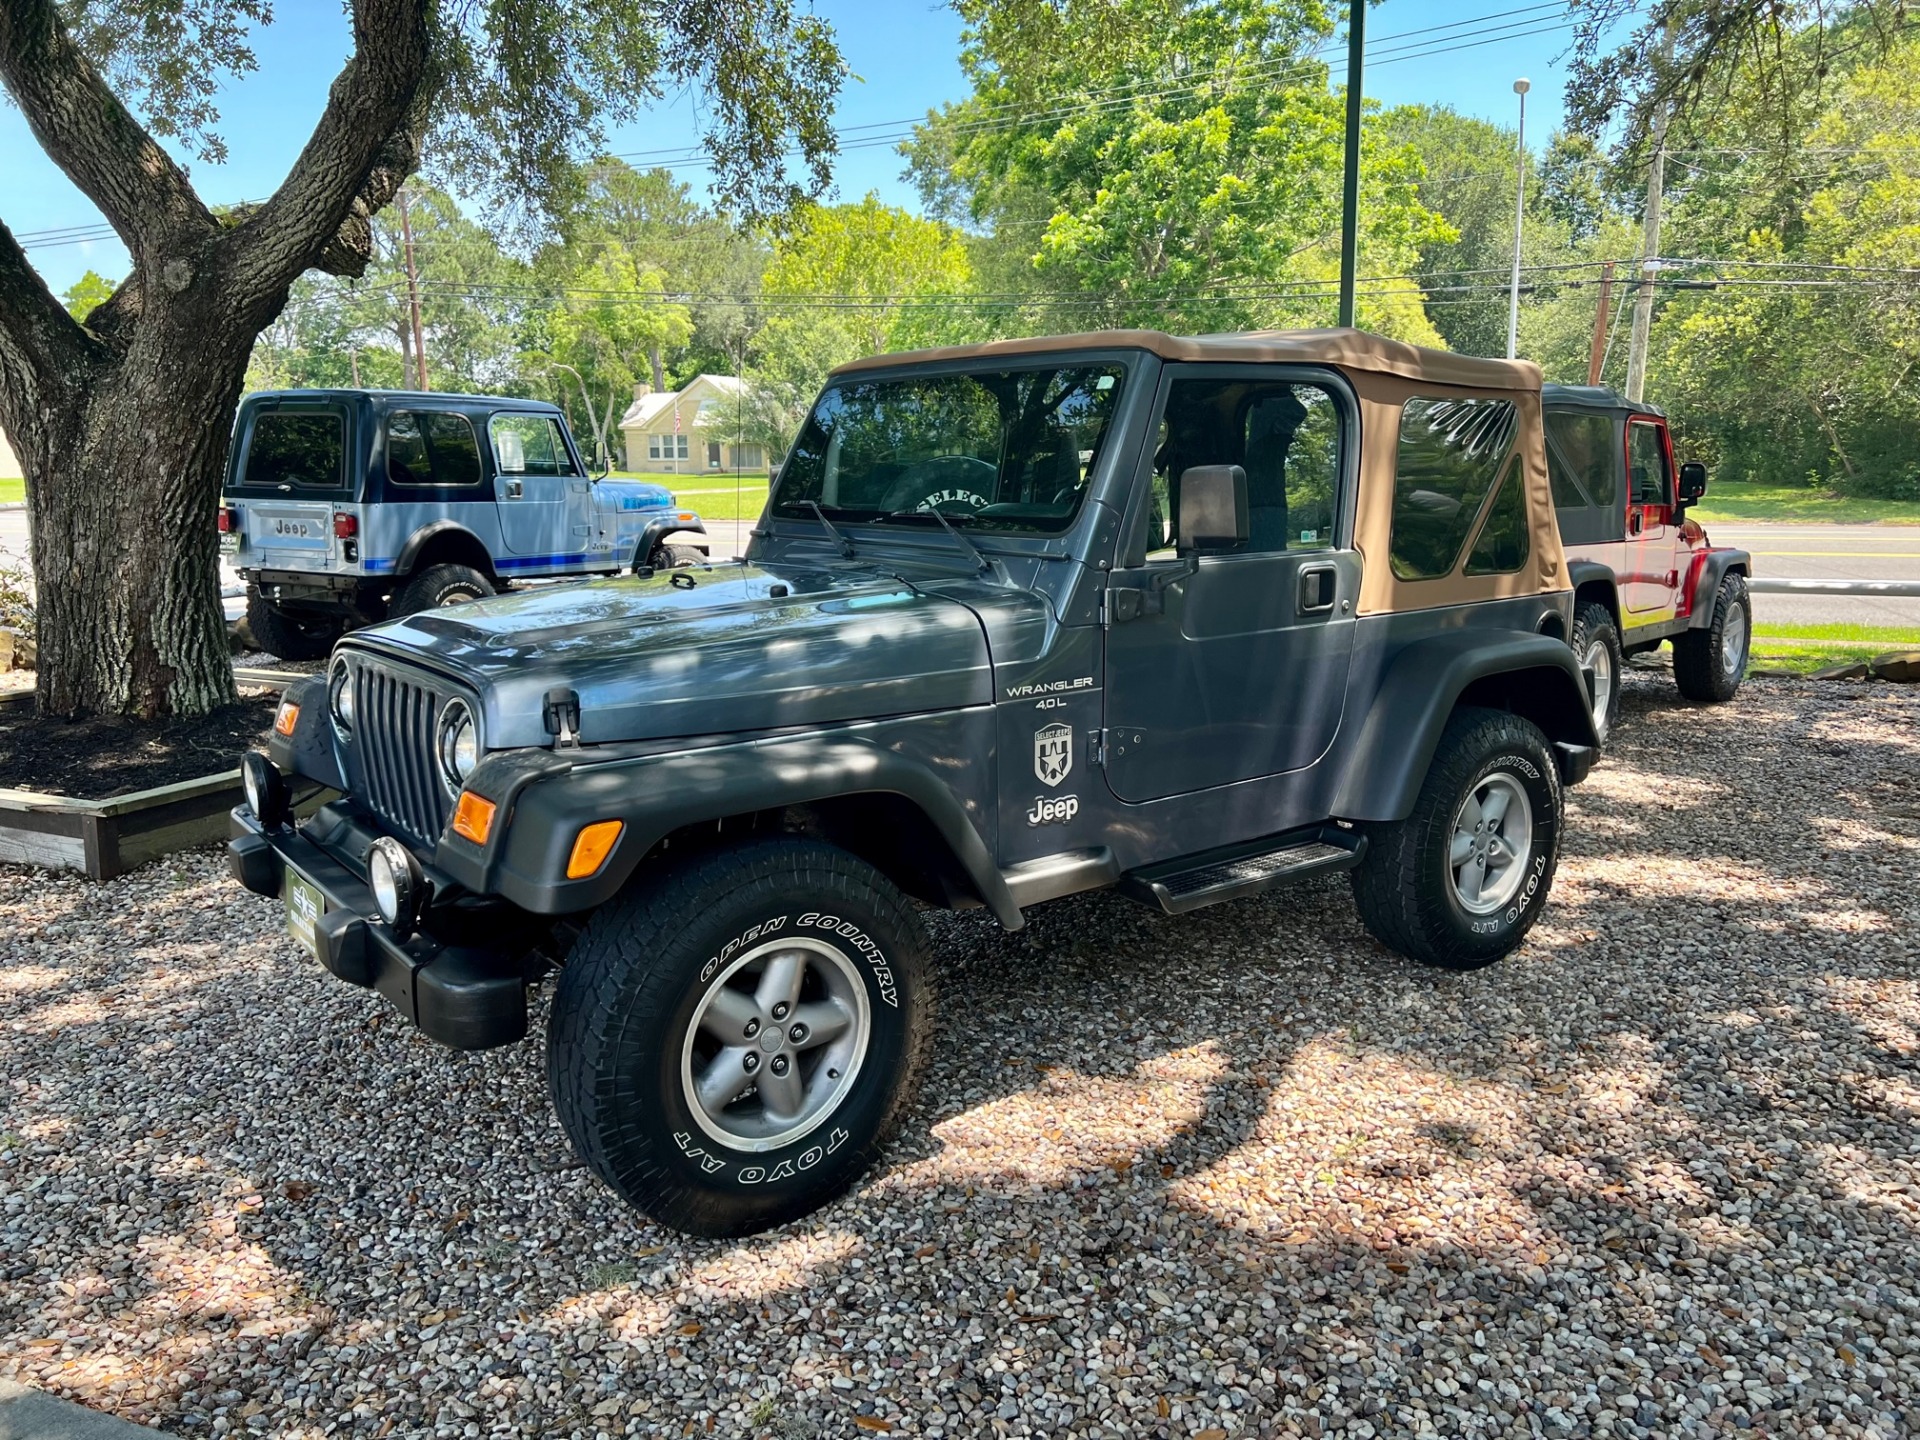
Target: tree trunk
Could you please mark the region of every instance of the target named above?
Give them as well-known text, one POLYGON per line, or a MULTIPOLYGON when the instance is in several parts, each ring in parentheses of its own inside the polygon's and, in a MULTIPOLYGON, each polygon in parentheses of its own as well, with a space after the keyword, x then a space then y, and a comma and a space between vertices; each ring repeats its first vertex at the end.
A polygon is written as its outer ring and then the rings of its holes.
POLYGON ((29 481, 32 550, 38 593, 37 699, 47 714, 195 715, 236 699, 218 590, 218 539, 215 521, 234 412, 244 381, 252 331, 219 312, 218 294, 209 285, 198 304, 145 327, 126 353, 91 363, 89 375, 69 390, 74 402, 31 418, 18 436, 29 481))
POLYGON ((664 393, 666 389, 663 361, 661 347, 656 343, 649 347, 648 356, 651 372, 652 387, 656 393, 664 393))

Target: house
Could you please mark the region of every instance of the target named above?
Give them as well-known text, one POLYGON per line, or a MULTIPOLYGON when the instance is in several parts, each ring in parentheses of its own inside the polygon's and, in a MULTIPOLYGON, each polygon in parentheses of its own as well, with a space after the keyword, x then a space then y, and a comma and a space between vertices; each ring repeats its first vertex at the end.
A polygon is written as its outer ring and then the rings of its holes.
POLYGON ((23 477, 23 468, 4 431, 0 431, 0 480, 17 479, 23 477))
POLYGON ((740 378, 703 373, 678 392, 655 392, 645 382, 635 386, 634 400, 620 419, 627 471, 686 475, 704 472, 765 471, 767 454, 760 445, 739 444, 725 438, 734 427, 746 393, 740 378))

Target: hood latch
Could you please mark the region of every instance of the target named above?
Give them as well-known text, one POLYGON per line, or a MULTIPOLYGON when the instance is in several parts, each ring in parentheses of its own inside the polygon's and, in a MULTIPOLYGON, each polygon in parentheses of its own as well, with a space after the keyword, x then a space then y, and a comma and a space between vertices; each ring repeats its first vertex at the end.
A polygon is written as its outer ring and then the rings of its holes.
POLYGON ((556 689, 548 692, 544 698, 543 719, 546 732, 556 737, 555 748, 572 748, 579 744, 580 703, 577 693, 570 689, 556 689))

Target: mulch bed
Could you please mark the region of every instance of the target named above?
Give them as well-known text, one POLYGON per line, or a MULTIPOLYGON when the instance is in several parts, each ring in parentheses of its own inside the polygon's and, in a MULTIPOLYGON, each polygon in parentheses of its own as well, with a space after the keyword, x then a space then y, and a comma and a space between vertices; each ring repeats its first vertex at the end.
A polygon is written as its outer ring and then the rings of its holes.
POLYGON ((278 704, 276 695, 245 697, 239 703, 194 720, 168 722, 139 722, 115 718, 94 718, 75 722, 41 719, 30 704, 0 706, 0 788, 16 788, 81 799, 106 799, 175 782, 213 775, 232 769, 244 750, 263 745, 278 704))

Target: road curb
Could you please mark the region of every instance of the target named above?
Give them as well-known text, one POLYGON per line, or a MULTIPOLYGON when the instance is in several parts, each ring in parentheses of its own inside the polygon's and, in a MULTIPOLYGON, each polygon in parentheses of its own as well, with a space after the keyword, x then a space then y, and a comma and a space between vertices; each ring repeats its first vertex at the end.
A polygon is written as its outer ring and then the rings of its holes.
POLYGON ((135 1440, 135 1436, 150 1440, 166 1440, 166 1432, 131 1423, 60 1399, 0 1377, 0 1440, 135 1440))
POLYGON ((1920 580, 1873 580, 1838 578, 1787 579, 1764 577, 1756 577, 1748 581, 1748 589, 1754 593, 1770 594, 1912 597, 1920 597, 1920 580))
POLYGON ((0 502, 0 513, 19 512, 27 509, 26 501, 18 502, 0 502))

